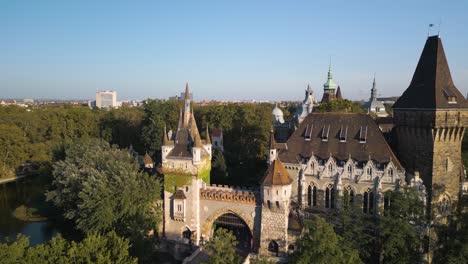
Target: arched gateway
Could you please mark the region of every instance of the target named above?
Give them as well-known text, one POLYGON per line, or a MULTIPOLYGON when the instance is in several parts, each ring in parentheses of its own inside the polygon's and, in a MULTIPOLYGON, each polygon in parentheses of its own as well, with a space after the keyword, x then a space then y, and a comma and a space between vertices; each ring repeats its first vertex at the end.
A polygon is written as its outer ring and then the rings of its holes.
POLYGON ((248 251, 249 252, 253 250, 253 243, 254 239, 253 228, 254 224, 253 217, 246 214, 240 210, 236 210, 223 208, 224 209, 219 209, 212 213, 203 223, 201 235, 200 239, 204 242, 210 240, 217 228, 224 228, 232 231, 236 238, 239 243, 238 248, 244 251, 248 251))

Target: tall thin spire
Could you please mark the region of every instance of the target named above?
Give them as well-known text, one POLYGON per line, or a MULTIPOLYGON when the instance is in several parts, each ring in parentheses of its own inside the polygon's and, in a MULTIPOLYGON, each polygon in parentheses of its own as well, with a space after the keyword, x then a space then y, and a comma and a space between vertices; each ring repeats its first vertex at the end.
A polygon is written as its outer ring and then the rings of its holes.
POLYGON ((371 94, 371 101, 373 101, 377 100, 377 95, 376 80, 375 74, 374 72, 373 85, 372 83, 371 94))
POLYGON ((206 127, 206 144, 211 144, 211 141, 209 131, 208 124, 206 127))
POLYGON ((164 134, 163 141, 163 145, 168 145, 169 141, 167 134, 166 127, 165 125, 164 128, 164 134))
POLYGON ((190 100, 189 86, 187 81, 186 83, 185 94, 185 100, 190 100))

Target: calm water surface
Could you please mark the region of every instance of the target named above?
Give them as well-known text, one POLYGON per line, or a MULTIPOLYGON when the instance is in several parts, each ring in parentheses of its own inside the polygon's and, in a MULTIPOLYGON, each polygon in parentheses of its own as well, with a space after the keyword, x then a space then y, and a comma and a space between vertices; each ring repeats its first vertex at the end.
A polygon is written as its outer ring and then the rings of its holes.
POLYGON ((29 237, 32 246, 49 240, 59 232, 54 222, 50 220, 39 222, 26 222, 16 219, 12 214, 15 209, 16 208, 21 205, 25 205, 37 207, 44 207, 44 192, 46 188, 46 184, 38 176, 31 176, 31 177, 18 180, 18 181, 0 185, 0 241, 3 242, 6 237, 16 238, 17 234, 22 234, 29 237))

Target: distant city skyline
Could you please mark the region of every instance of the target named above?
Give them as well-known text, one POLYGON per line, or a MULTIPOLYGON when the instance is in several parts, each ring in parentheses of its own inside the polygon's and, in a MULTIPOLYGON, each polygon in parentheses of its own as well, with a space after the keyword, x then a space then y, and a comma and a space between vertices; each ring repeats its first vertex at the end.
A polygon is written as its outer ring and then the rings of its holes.
POLYGON ((344 98, 355 100, 369 100, 374 72, 380 97, 399 96, 409 85, 428 33, 428 24, 434 24, 430 35, 440 32, 455 85, 465 96, 468 91, 468 43, 466 11, 468 7, 468 1, 394 1, 390 2, 364 1, 357 2, 342 1, 313 3, 309 1, 238 1, 230 3, 217 1, 175 2, 162 3, 155 1, 87 1, 71 2, 49 1, 1 1, 0 9, 0 98, 93 99, 98 90, 116 90, 120 100, 128 100, 152 98, 167 99, 183 92, 187 80, 197 100, 302 100, 308 83, 312 88, 316 99, 320 100, 331 56, 333 77, 341 88, 344 98))

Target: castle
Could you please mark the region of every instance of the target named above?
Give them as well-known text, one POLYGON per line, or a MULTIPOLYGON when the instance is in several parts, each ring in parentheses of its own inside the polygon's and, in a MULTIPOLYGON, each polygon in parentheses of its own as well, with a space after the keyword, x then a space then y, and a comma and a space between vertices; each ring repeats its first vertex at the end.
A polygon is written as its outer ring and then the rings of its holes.
MULTIPOLYGON (((162 171, 164 175, 164 208, 163 233, 175 255, 181 257, 184 251, 189 253, 212 237, 215 227, 233 228, 241 246, 246 251, 279 258, 284 258, 295 249, 295 243, 301 233, 303 220, 313 215, 353 205, 361 209, 364 214, 382 214, 390 204, 390 194, 402 186, 411 186, 417 189, 426 202, 428 212, 437 208, 441 219, 449 213, 459 199, 464 172, 461 156, 461 143, 468 120, 468 103, 453 83, 439 35, 428 38, 410 85, 394 105, 394 128, 392 133, 395 150, 391 148, 375 121, 368 114, 340 113, 318 113, 312 111, 312 93, 310 87, 306 91, 306 99, 299 115, 300 125, 284 143, 277 142, 272 131, 267 162, 269 166, 258 188, 248 188, 210 184, 210 176, 212 149, 211 140, 207 129, 206 138, 202 141, 191 107, 191 98, 185 96, 185 109, 180 115, 177 131, 169 138, 166 132, 163 137, 162 156, 162 171)), ((334 82, 329 71, 323 102, 336 99, 334 82)), ((188 84, 184 95, 189 94, 188 84)))

